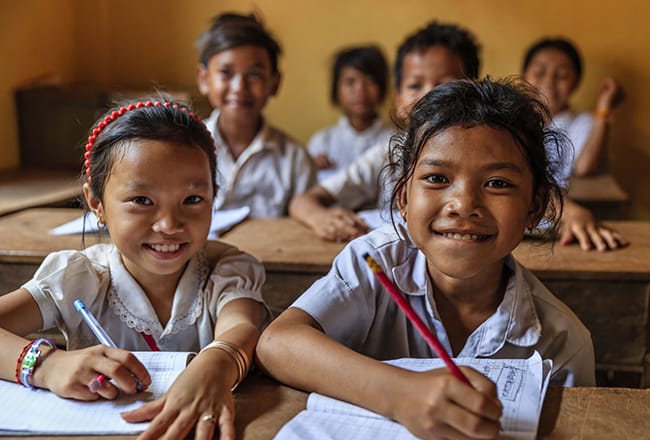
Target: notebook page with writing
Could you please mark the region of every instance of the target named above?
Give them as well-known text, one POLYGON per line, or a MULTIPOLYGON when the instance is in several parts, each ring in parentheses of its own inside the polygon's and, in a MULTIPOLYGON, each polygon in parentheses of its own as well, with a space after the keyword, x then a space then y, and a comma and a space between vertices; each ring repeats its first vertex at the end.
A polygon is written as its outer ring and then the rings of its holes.
MULTIPOLYGON (((550 377, 551 361, 543 361, 537 352, 528 359, 481 359, 461 358, 455 359, 456 364, 470 366, 481 372, 496 383, 500 400, 504 404, 501 439, 534 439, 536 434, 543 401, 550 377)), ((401 425, 380 415, 357 406, 321 395, 312 392, 307 400, 307 409, 299 414, 281 429, 276 438, 283 440, 290 439, 306 439, 353 438, 379 440, 386 439, 415 439, 413 435, 401 425)), ((441 359, 398 359, 387 363, 411 370, 420 371, 445 367, 441 359)))
POLYGON ((61 398, 50 392, 42 389, 31 390, 12 382, 0 380, 0 435, 46 435, 119 434, 136 434, 144 431, 149 423, 127 423, 121 417, 119 413, 137 408, 144 403, 162 396, 185 367, 188 360, 188 352, 133 352, 147 368, 152 378, 152 383, 147 391, 130 396, 122 395, 112 401, 102 399, 91 402, 85 402, 61 398))

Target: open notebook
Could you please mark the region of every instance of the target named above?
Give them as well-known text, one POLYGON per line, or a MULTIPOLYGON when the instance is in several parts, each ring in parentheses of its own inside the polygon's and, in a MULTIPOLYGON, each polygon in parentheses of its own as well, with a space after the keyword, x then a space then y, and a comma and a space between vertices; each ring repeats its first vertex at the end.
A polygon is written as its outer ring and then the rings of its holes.
POLYGON ((42 389, 31 390, 12 382, 0 380, 0 435, 50 435, 135 434, 143 432, 149 423, 128 423, 121 418, 120 413, 140 407, 144 403, 161 397, 185 367, 191 354, 186 352, 133 352, 147 368, 152 378, 152 383, 148 390, 131 396, 123 395, 112 401, 104 400, 85 402, 61 398, 50 392, 42 389))
MULTIPOLYGON (((229 229, 233 226, 239 223, 248 217, 251 209, 247 206, 228 210, 213 210, 212 219, 208 239, 214 240, 218 238, 219 234, 229 229)), ((90 212, 55 228, 48 232, 52 235, 65 235, 98 232, 97 217, 90 212)))
MULTIPOLYGON (((459 358, 455 359, 457 364, 470 366, 481 372, 496 383, 500 400, 504 407, 501 422, 503 430, 499 437, 505 439, 532 439, 536 437, 537 428, 552 366, 552 360, 542 360, 537 352, 528 359, 481 359, 459 358)), ((281 440, 308 440, 345 439, 350 438, 376 440, 390 439, 407 440, 416 439, 408 430, 398 423, 363 408, 312 392, 307 400, 307 408, 287 423, 275 437, 281 440)), ((418 371, 445 367, 441 359, 416 359, 408 358, 387 362, 406 369, 418 371)))

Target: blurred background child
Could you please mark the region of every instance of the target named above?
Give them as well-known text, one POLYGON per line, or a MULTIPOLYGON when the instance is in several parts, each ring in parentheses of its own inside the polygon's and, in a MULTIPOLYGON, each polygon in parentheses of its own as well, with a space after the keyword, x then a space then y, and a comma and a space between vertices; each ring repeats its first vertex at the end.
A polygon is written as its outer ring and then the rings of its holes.
POLYGON ((544 38, 532 44, 525 54, 523 65, 523 78, 536 88, 546 101, 552 116, 552 127, 566 133, 574 147, 574 160, 567 164, 566 174, 585 175, 605 171, 607 164, 607 145, 609 130, 614 112, 623 101, 624 95, 622 88, 613 77, 604 78, 593 113, 576 113, 570 109, 570 98, 578 86, 582 76, 582 60, 577 48, 569 40, 562 38, 544 38))
MULTIPOLYGON (((582 75, 582 63, 580 55, 575 46, 566 39, 552 39, 544 38, 533 44, 526 53, 523 64, 523 79, 530 83, 544 99, 552 116, 550 126, 565 134, 573 145, 573 155, 569 155, 560 168, 558 179, 568 189, 571 174, 586 175, 602 171, 606 168, 608 132, 613 112, 623 100, 623 91, 613 78, 605 78, 597 102, 596 110, 593 116, 588 113, 577 114, 571 111, 569 100, 578 85, 582 75)), ((624 246, 628 243, 618 232, 602 224, 596 222, 592 213, 567 197, 564 201, 564 211, 561 222, 560 242, 566 245, 576 240, 583 250, 596 249, 602 251, 624 246)))
POLYGON ((219 209, 228 209, 249 206, 253 217, 271 217, 287 215, 290 198, 312 186, 316 180, 315 167, 305 149, 282 131, 271 126, 265 121, 262 112, 269 98, 276 94, 280 85, 281 75, 278 69, 278 57, 281 51, 280 46, 254 16, 226 13, 216 17, 197 42, 200 53, 197 80, 200 93, 206 97, 214 110, 205 122, 215 139, 218 149, 218 170, 217 183, 219 187, 215 205, 219 209))
MULTIPOLYGON (((384 100, 387 92, 388 68, 384 55, 377 46, 362 46, 341 50, 336 55, 332 72, 331 100, 332 104, 339 107, 343 115, 336 124, 314 134, 308 143, 308 150, 319 170, 331 170, 343 168, 353 162, 358 156, 376 143, 386 141, 393 131, 378 115, 378 109, 384 100)), ((319 173, 319 181, 329 175, 332 171, 319 173)))

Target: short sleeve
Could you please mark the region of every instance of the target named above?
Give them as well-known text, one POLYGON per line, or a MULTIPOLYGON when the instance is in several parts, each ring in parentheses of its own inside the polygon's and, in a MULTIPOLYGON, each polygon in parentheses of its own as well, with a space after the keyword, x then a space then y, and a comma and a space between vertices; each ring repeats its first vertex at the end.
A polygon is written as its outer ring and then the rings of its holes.
POLYGON ((314 134, 310 139, 307 144, 307 150, 311 157, 329 153, 325 139, 326 138, 327 130, 323 130, 314 134))
POLYGON ((363 275, 368 273, 367 267, 361 267, 363 260, 355 255, 362 255, 364 252, 353 251, 349 245, 335 258, 330 272, 317 281, 294 302, 291 306, 302 310, 307 313, 319 323, 328 336, 349 347, 358 350, 366 341, 376 314, 374 279, 369 279, 363 275))
MULTIPOLYGON (((110 277, 106 266, 100 262, 96 262, 84 252, 76 251, 62 251, 53 253, 47 256, 30 281, 22 286, 30 293, 37 303, 41 313, 43 322, 43 329, 58 328, 80 320, 72 305, 75 299, 82 299, 88 306, 101 291, 105 291, 110 284, 110 277)), ((95 247, 95 253, 108 254, 108 248, 100 247, 95 247)))
POLYGON ((265 281, 265 271, 263 265, 252 256, 224 243, 219 243, 223 248, 209 276, 206 288, 208 295, 209 309, 216 312, 217 317, 223 306, 233 300, 244 298, 252 299, 261 303, 266 307, 268 317, 270 314, 268 308, 264 302, 262 294, 262 287, 265 281))
POLYGON ((388 143, 378 143, 360 156, 350 165, 320 183, 322 187, 336 199, 338 204, 348 209, 355 210, 365 205, 372 204, 379 207, 384 203, 380 200, 380 181, 381 171, 386 162, 388 143))
POLYGON ((567 128, 567 134, 573 145, 574 149, 574 156, 573 163, 578 158, 582 151, 593 127, 593 116, 588 113, 581 113, 576 116, 567 128))
POLYGON ((294 177, 293 184, 293 188, 291 197, 304 193, 311 187, 317 183, 317 172, 315 164, 305 149, 305 148, 297 144, 294 144, 295 153, 294 154, 295 159, 293 162, 294 169, 293 173, 294 177))

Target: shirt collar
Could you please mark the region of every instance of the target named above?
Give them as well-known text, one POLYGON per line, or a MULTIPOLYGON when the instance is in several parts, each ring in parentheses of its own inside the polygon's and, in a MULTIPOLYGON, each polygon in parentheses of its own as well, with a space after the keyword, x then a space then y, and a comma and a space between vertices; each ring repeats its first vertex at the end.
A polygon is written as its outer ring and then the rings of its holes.
MULTIPOLYGON (((466 345, 473 345, 477 356, 489 356, 494 354, 502 348, 506 342, 516 346, 527 347, 537 344, 541 336, 542 326, 537 314, 533 298, 533 283, 527 275, 525 270, 509 254, 505 263, 511 273, 505 290, 504 297, 496 312, 477 328, 468 339, 466 345)), ((409 248, 413 248, 414 255, 395 267, 391 271, 393 279, 399 290, 405 294, 417 296, 425 295, 432 287, 427 271, 426 258, 423 252, 416 248, 406 231, 406 227, 399 227, 399 232, 409 248)), ((439 319, 433 315, 436 308, 434 303, 429 310, 432 315, 429 319, 439 319)), ((432 293, 428 298, 433 298, 432 293)))
POLYGON ((115 246, 109 256, 109 267, 111 279, 111 290, 109 294, 109 306, 129 328, 133 328, 137 331, 153 335, 158 339, 170 334, 178 333, 195 322, 201 310, 203 298, 200 293, 208 271, 206 256, 201 252, 190 259, 179 281, 173 300, 171 316, 164 330, 158 319, 154 309, 144 291, 124 266, 118 249, 115 246))
MULTIPOLYGON (((280 151, 281 146, 279 140, 275 137, 271 136, 271 129, 265 118, 262 118, 262 126, 247 148, 245 149, 240 158, 249 156, 265 149, 268 149, 280 151)), ((217 124, 220 113, 219 109, 214 109, 209 117, 205 122, 214 139, 220 153, 223 151, 227 151, 226 144, 219 132, 217 124)))

